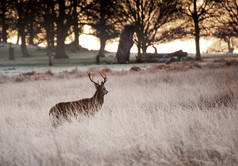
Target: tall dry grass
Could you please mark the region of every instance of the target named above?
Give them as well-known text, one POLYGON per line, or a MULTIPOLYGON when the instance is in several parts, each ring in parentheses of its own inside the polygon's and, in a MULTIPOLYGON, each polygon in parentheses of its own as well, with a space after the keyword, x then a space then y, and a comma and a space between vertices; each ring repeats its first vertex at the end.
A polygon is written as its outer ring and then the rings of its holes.
MULTIPOLYGON (((75 165, 215 165, 238 165, 238 101, 237 97, 238 87, 238 74, 236 66, 220 69, 199 69, 182 72, 131 73, 119 76, 113 75, 108 75, 108 81, 105 85, 110 92, 105 97, 105 101, 102 109, 92 118, 82 117, 70 123, 65 123, 57 129, 52 128, 48 114, 49 109, 58 102, 75 100, 92 96, 95 90, 93 86, 87 77, 68 79, 38 80, 29 82, 11 83, 0 84, 0 114, 0 165, 75 165)), ((98 76, 95 80, 100 79, 98 76)))

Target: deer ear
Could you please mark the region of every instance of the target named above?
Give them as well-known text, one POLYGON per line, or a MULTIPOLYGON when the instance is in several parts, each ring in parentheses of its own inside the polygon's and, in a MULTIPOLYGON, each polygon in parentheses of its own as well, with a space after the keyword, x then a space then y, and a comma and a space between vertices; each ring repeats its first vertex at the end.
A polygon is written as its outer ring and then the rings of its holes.
POLYGON ((95 88, 98 89, 99 85, 98 84, 94 84, 95 88))

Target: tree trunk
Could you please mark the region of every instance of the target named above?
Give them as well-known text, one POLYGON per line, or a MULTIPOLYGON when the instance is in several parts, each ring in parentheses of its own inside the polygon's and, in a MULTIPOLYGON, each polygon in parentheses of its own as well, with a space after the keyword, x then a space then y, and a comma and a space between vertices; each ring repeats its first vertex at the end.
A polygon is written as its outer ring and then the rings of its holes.
POLYGON ((24 38, 22 35, 21 40, 22 38, 21 48, 21 52, 23 57, 29 57, 29 55, 27 51, 25 39, 25 35, 24 38))
POLYGON ((66 55, 65 46, 65 42, 64 44, 65 39, 64 34, 63 36, 62 32, 58 32, 57 35, 57 41, 56 52, 54 57, 55 59, 70 58, 66 55))
POLYGON ((231 43, 230 38, 226 41, 227 43, 228 49, 228 53, 233 53, 234 49, 231 45, 231 43))
POLYGON ((21 40, 21 52, 23 57, 29 57, 29 55, 27 51, 26 44, 26 37, 25 28, 24 24, 20 27, 20 31, 18 32, 20 32, 21 40))
POLYGON ((147 47, 148 46, 144 45, 142 47, 142 52, 145 53, 146 53, 147 47))
POLYGON ((18 31, 16 44, 19 45, 20 35, 19 29, 18 31))
POLYGON ((65 29, 64 28, 65 25, 64 24, 62 18, 60 18, 57 24, 57 41, 56 50, 54 58, 56 59, 69 58, 66 54, 65 47, 65 43, 64 43, 66 36, 67 33, 65 29))
POLYGON ((141 54, 141 49, 139 45, 137 45, 138 54, 141 54))
POLYGON ((34 40, 34 29, 33 25, 34 27, 33 22, 33 18, 34 20, 33 15, 34 14, 30 14, 30 21, 29 19, 30 23, 29 34, 30 36, 29 41, 29 45, 34 45, 33 38, 34 40))
POLYGON ((47 26, 46 29, 47 36, 46 34, 47 42, 47 53, 49 60, 49 66, 52 66, 53 65, 52 60, 52 50, 54 42, 52 41, 54 41, 53 36, 52 34, 54 34, 50 31, 53 29, 50 29, 50 25, 46 25, 47 26))
POLYGON ((74 24, 73 22, 74 26, 74 32, 75 38, 73 44, 73 51, 75 52, 79 50, 79 29, 78 20, 77 5, 77 0, 73 0, 73 12, 74 18, 73 20, 74 24))
POLYGON ((133 37, 135 26, 136 25, 130 24, 129 25, 125 25, 120 35, 120 38, 115 60, 116 60, 116 63, 129 63, 130 57, 130 50, 133 44, 133 37))
POLYGON ((51 48, 51 50, 54 46, 54 38, 53 31, 52 33, 49 29, 46 33, 47 33, 47 37, 46 35, 47 41, 47 46, 51 48))
POLYGON ((59 2, 58 0, 59 8, 59 15, 56 22, 57 24, 57 41, 56 52, 54 58, 57 59, 65 58, 69 58, 66 54, 65 48, 65 44, 64 42, 67 35, 67 33, 68 29, 67 29, 65 24, 66 18, 65 14, 66 10, 65 4, 65 0, 60 0, 59 2))
POLYGON ((49 60, 49 66, 52 66, 53 65, 52 60, 52 54, 51 47, 48 46, 47 48, 47 52, 49 60))
POLYGON ((75 52, 79 50, 79 33, 78 24, 76 25, 75 23, 74 28, 74 32, 75 38, 73 44, 73 51, 75 52))
POLYGON ((105 52, 106 38, 105 40, 102 36, 100 39, 100 49, 98 55, 100 57, 105 57, 105 52))
POLYGON ((201 60, 200 49, 200 42, 199 44, 200 40, 200 31, 198 18, 197 11, 196 2, 198 1, 194 0, 194 14, 193 18, 195 26, 195 36, 196 52, 196 60, 201 60))
POLYGON ((196 51, 196 60, 201 60, 200 47, 200 39, 199 30, 200 32, 199 28, 196 28, 195 31, 195 37, 196 51))
POLYGON ((137 61, 140 62, 141 60, 141 52, 140 41, 138 41, 137 49, 138 51, 137 61))

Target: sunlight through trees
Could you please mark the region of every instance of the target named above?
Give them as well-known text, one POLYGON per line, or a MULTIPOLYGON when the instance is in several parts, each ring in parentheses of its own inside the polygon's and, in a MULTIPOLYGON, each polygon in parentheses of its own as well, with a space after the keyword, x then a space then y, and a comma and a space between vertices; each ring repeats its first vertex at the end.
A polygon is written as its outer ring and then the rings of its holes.
POLYGON ((138 54, 147 52, 147 48, 153 45, 172 41, 178 39, 188 40, 194 37, 196 48, 196 60, 201 59, 200 46, 200 37, 213 37, 222 39, 227 43, 228 51, 232 52, 237 46, 236 42, 232 42, 238 37, 238 4, 237 0, 178 0, 102 0, 98 1, 86 0, 0 0, 0 42, 6 42, 15 35, 17 35, 17 43, 21 44, 22 56, 26 57, 30 56, 27 50, 27 45, 38 45, 44 43, 48 48, 54 52, 54 58, 69 58, 65 51, 65 42, 68 37, 74 35, 74 39, 70 39, 72 43, 72 50, 76 51, 79 50, 79 37, 83 32, 83 26, 86 25, 92 28, 91 34, 98 38, 100 42, 100 49, 97 55, 104 56, 104 51, 108 40, 118 38, 123 26, 134 22, 136 29, 134 37, 134 42, 137 46, 138 54))

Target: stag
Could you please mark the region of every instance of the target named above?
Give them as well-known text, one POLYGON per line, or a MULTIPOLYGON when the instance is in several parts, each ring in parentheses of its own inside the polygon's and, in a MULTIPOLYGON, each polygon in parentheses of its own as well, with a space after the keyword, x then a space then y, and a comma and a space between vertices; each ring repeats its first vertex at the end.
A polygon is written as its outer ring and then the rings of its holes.
POLYGON ((56 127, 62 122, 65 120, 70 120, 70 117, 76 117, 76 119, 79 114, 85 115, 87 116, 92 115, 99 110, 102 106, 104 102, 104 97, 108 92, 105 87, 104 85, 107 80, 107 77, 102 75, 100 72, 100 74, 104 80, 100 83, 102 84, 97 83, 94 81, 93 80, 89 72, 88 74, 89 80, 94 83, 96 90, 95 94, 91 98, 87 98, 75 101, 67 102, 62 102, 57 104, 50 109, 49 114, 53 119, 53 123, 51 124, 55 127, 56 127))

